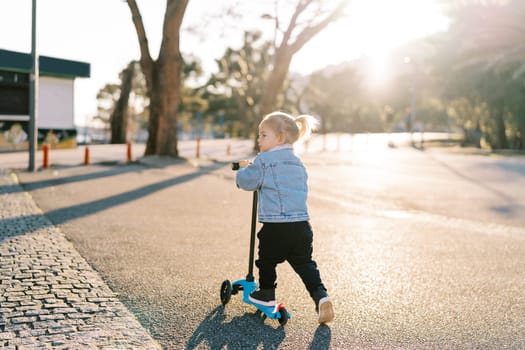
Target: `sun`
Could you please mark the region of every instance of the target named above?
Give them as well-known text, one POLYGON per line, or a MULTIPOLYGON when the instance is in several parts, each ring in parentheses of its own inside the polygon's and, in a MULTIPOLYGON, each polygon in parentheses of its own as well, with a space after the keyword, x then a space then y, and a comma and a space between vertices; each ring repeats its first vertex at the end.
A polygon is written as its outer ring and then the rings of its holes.
POLYGON ((334 23, 316 37, 303 50, 298 53, 299 59, 294 59, 294 68, 301 72, 311 71, 328 65, 350 60, 365 56, 371 60, 371 67, 375 67, 376 75, 380 75, 385 68, 385 60, 392 49, 414 39, 440 31, 445 31, 448 27, 448 20, 442 12, 438 0, 354 0, 347 8, 347 17, 334 23))

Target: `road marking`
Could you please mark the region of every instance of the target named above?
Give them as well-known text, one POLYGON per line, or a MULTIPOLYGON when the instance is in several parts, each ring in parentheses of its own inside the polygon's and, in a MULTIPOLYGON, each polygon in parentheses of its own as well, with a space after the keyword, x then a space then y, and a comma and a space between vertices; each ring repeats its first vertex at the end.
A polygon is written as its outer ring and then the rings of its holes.
POLYGON ((378 210, 380 211, 376 211, 376 215, 382 216, 395 219, 407 219, 413 217, 413 214, 410 213, 405 211, 395 210, 378 210))

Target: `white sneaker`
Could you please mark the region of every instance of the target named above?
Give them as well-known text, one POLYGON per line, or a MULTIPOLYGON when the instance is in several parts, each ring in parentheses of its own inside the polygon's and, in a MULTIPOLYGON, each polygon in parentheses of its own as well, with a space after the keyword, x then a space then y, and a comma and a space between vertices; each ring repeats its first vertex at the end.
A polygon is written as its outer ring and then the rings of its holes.
POLYGON ((321 299, 320 298, 318 306, 319 314, 318 323, 322 324, 330 322, 334 319, 334 315, 333 306, 331 301, 329 297, 325 297, 321 299))

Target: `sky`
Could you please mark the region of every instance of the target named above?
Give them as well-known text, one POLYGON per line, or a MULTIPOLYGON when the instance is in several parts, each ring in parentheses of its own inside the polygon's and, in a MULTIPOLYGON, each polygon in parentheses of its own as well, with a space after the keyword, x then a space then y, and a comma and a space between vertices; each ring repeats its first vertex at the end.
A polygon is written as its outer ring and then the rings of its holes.
MULTIPOLYGON (((38 0, 37 5, 37 53, 43 55, 91 63, 91 77, 75 79, 75 123, 80 126, 90 122, 90 118, 96 113, 96 94, 106 83, 119 83, 118 75, 130 61, 140 57, 138 42, 128 6, 123 0, 38 0)), ((436 0, 354 0, 347 9, 348 16, 327 28, 308 43, 294 57, 290 68, 293 72, 307 74, 331 64, 335 64, 358 58, 364 55, 380 61, 390 50, 412 39, 447 29, 448 22, 441 12, 436 0)), ((261 13, 273 13, 275 0, 239 0, 237 9, 243 16, 227 23, 210 20, 210 16, 221 12, 229 1, 205 0, 190 0, 183 24, 183 29, 194 28, 200 35, 193 35, 185 30, 181 37, 181 49, 184 54, 192 54, 200 58, 206 73, 216 70, 214 59, 220 58, 228 46, 235 47, 240 45, 243 30, 262 29, 269 40, 273 39, 274 21, 261 19, 261 13)), ((0 0, 0 49, 31 53, 32 0, 0 0)), ((160 43, 162 24, 166 0, 137 0, 149 41, 151 55, 156 59, 160 43)))

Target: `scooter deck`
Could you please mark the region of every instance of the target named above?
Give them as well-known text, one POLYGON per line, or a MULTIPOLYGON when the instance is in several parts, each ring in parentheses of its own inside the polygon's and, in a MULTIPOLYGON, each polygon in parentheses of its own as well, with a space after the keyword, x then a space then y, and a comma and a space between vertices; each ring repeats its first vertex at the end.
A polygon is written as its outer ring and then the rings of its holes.
MULTIPOLYGON (((233 288, 237 288, 234 286, 241 286, 238 289, 243 291, 243 301, 248 304, 252 305, 262 312, 268 317, 272 319, 280 319, 281 315, 280 310, 284 308, 284 306, 282 303, 278 303, 274 306, 267 306, 261 305, 254 303, 249 299, 249 295, 259 287, 255 281, 249 281, 245 280, 238 280, 232 283, 233 288)), ((287 312, 289 318, 292 316, 287 312)))

